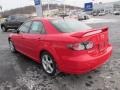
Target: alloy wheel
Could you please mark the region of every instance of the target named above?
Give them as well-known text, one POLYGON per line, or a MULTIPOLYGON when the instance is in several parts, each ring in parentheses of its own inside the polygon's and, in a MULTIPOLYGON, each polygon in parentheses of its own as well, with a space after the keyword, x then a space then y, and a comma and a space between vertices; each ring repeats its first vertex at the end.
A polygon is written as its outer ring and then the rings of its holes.
POLYGON ((47 54, 43 54, 41 60, 42 58, 42 65, 44 70, 47 74, 51 75, 55 74, 56 71, 55 66, 55 62, 54 64, 53 59, 49 54, 45 53, 47 54))
POLYGON ((14 46, 12 42, 13 41, 9 41, 9 45, 11 52, 15 52, 16 51, 14 46))
POLYGON ((6 29, 3 25, 2 30, 4 33, 6 30, 6 29))

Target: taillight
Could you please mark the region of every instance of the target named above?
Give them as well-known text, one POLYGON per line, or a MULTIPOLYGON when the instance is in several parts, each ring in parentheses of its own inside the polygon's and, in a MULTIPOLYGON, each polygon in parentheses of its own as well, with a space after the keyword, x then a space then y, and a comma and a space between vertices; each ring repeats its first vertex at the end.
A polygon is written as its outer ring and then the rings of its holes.
POLYGON ((85 47, 87 48, 85 49, 89 49, 93 48, 93 44, 94 46, 93 42, 86 42, 85 47))
POLYGON ((69 48, 73 50, 87 50, 93 48, 93 42, 89 41, 84 42, 80 43, 69 44, 68 47, 69 48))

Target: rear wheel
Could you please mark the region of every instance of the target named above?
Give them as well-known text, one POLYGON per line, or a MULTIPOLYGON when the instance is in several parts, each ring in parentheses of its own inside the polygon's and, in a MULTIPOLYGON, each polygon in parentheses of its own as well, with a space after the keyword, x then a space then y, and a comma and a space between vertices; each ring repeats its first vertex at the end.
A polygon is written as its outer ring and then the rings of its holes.
POLYGON ((4 26, 1 27, 1 28, 3 32, 7 32, 7 28, 4 26))
POLYGON ((43 52, 41 56, 41 61, 43 69, 48 75, 52 76, 56 75, 56 65, 54 61, 54 59, 49 53, 45 52, 43 52))
POLYGON ((9 43, 9 47, 11 51, 11 52, 15 53, 16 51, 15 47, 12 41, 10 39, 9 43))

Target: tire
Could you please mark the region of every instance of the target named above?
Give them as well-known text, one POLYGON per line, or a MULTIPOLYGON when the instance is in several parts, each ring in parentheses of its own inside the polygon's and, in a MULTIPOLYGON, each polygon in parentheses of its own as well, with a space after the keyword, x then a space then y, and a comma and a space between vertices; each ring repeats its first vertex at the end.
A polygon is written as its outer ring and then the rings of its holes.
POLYGON ((7 28, 4 26, 1 27, 1 28, 3 32, 7 32, 7 28))
POLYGON ((55 76, 57 74, 56 63, 54 62, 54 58, 47 52, 43 52, 41 55, 41 61, 42 67, 45 73, 46 73, 51 76, 55 76))
POLYGON ((10 39, 9 43, 9 47, 11 52, 15 53, 16 51, 15 47, 12 41, 10 39))

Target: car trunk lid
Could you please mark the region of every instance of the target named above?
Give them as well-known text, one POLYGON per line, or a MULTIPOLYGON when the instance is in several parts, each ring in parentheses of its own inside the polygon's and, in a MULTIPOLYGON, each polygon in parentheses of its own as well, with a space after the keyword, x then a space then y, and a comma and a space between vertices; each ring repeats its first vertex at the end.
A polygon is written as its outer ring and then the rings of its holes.
POLYGON ((81 32, 80 34, 80 32, 72 34, 71 36, 73 37, 80 38, 80 39, 82 42, 87 41, 92 41, 94 43, 94 47, 92 49, 88 50, 88 54, 89 53, 93 55, 97 55, 95 54, 100 53, 104 51, 105 51, 105 50, 109 43, 108 40, 108 27, 104 27, 102 28, 96 29, 87 31, 85 32, 81 32))

